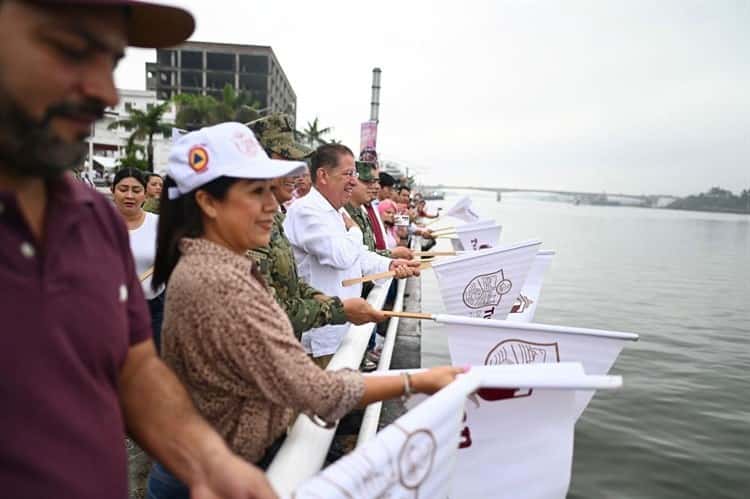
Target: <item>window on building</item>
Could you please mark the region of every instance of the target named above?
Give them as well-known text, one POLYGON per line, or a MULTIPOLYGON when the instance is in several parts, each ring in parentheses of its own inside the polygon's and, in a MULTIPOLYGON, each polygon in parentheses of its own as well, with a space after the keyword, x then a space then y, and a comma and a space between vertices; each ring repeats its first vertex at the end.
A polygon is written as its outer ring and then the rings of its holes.
POLYGON ((157 50, 157 61, 160 66, 165 66, 170 67, 175 65, 174 57, 176 53, 172 50, 157 50))
POLYGON ((240 74, 240 90, 255 92, 266 92, 267 79, 264 75, 250 74, 240 74))
POLYGON ((200 88, 203 86, 202 77, 202 73, 197 71, 186 71, 182 70, 181 73, 181 87, 191 87, 200 88))
POLYGON ((234 87, 235 79, 234 74, 230 73, 212 72, 206 72, 206 85, 207 89, 222 90, 227 85, 234 87))
POLYGON ((184 69, 203 69, 203 53, 199 51, 181 50, 181 67, 184 69))
POLYGON ((157 93, 157 99, 167 101, 165 100, 170 100, 172 97, 172 92, 168 90, 158 90, 157 93))
POLYGON ((267 74, 269 67, 268 56, 244 55, 240 55, 240 72, 245 73, 262 73, 267 74))
POLYGON ((206 56, 207 58, 206 64, 207 70, 218 71, 222 71, 235 72, 235 54, 217 53, 207 52, 206 56))

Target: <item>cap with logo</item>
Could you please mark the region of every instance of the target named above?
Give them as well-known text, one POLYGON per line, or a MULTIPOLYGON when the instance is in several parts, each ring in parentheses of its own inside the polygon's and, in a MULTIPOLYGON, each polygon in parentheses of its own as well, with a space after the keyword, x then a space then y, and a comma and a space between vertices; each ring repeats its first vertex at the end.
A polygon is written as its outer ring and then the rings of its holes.
POLYGON ((364 182, 371 182, 379 178, 374 176, 374 172, 375 164, 371 162, 367 161, 356 161, 355 164, 358 176, 358 179, 364 182))
POLYGON ((195 29, 195 22, 193 16, 187 11, 182 8, 133 0, 35 0, 35 3, 59 6, 71 5, 77 6, 124 7, 127 12, 126 18, 128 39, 129 46, 149 48, 162 48, 176 45, 188 39, 195 29))
POLYGON ((194 131, 176 138, 171 149, 168 161, 168 174, 175 182, 177 186, 169 188, 168 199, 175 199, 196 189, 222 176, 247 179, 269 179, 300 174, 306 170, 305 162, 270 159, 248 127, 240 123, 228 122, 194 131))
POLYGON ((273 152, 287 159, 298 160, 303 160, 313 152, 312 149, 296 141, 294 134, 294 127, 291 119, 288 115, 277 113, 265 117, 254 121, 248 124, 259 141, 266 150, 273 152))

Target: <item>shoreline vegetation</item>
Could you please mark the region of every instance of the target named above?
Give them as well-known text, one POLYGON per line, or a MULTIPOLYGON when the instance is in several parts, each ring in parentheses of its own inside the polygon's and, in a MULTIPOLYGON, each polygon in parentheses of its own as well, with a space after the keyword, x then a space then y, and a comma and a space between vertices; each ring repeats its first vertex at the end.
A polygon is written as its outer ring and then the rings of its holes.
POLYGON ((730 191, 722 189, 719 187, 714 187, 706 192, 681 198, 669 204, 666 208, 673 209, 699 211, 719 212, 741 214, 750 214, 750 189, 743 190, 739 195, 735 195, 730 191))

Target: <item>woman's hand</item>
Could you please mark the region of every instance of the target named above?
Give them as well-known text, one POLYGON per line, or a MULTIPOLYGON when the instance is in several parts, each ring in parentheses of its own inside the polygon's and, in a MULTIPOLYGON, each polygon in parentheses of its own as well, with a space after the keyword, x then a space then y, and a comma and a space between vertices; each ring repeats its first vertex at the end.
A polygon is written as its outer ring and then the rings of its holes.
POLYGON ((468 369, 466 367, 444 366, 432 368, 426 371, 417 373, 411 375, 412 389, 415 392, 422 393, 430 395, 435 393, 447 385, 454 381, 457 375, 465 373, 468 369))

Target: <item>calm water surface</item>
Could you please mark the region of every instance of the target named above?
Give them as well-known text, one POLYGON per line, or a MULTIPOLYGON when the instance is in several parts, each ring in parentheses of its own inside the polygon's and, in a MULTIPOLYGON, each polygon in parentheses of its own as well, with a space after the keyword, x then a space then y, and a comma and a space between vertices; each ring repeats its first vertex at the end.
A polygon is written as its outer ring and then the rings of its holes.
MULTIPOLYGON (((447 206, 461 194, 469 194, 482 217, 497 219, 503 226, 502 242, 508 243, 537 238, 544 241, 543 247, 558 251, 547 274, 534 322, 637 332, 641 341, 627 345, 611 372, 625 377, 622 390, 597 394, 577 425, 571 498, 750 498, 750 245, 750 216, 617 207, 577 206, 516 195, 505 195, 499 204, 492 193, 469 191, 451 193, 442 205, 447 206)), ((436 357, 445 363, 448 350, 440 344, 436 357)), ((423 290, 424 301, 436 300, 434 290, 423 290)))

